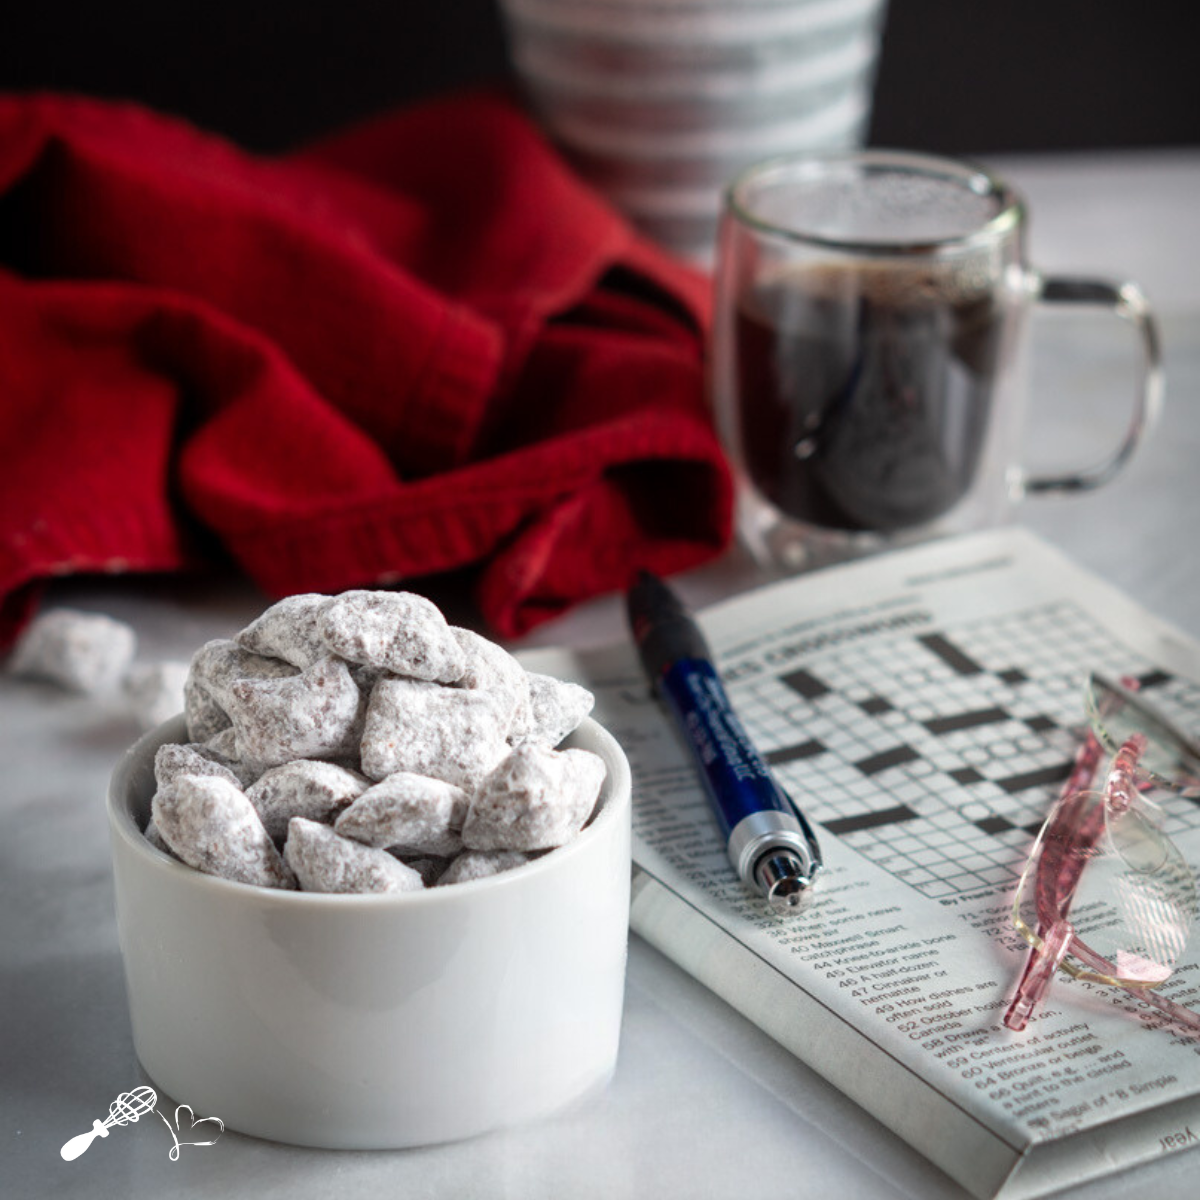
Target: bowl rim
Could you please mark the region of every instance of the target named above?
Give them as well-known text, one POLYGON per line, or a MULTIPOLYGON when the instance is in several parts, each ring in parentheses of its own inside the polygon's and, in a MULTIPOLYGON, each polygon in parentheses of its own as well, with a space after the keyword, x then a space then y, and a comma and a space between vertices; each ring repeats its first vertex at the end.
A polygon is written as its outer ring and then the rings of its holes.
POLYGON ((520 887, 522 881, 566 865, 573 855, 585 852, 590 842, 607 834, 612 824, 631 819, 632 779, 628 758, 614 735, 589 716, 563 741, 567 748, 579 733, 595 746, 584 746, 603 759, 608 770, 601 790, 599 811, 569 843, 552 849, 523 865, 491 876, 447 886, 396 893, 323 893, 262 887, 207 874, 166 855, 147 841, 132 812, 132 795, 135 772, 144 765, 152 766, 153 754, 160 745, 187 740, 183 714, 178 714, 145 733, 120 757, 109 780, 106 807, 111 839, 120 841, 147 869, 163 872, 163 886, 214 888, 229 901, 243 895, 246 903, 267 907, 305 905, 337 912, 364 908, 383 911, 459 902, 462 898, 493 889, 520 887))

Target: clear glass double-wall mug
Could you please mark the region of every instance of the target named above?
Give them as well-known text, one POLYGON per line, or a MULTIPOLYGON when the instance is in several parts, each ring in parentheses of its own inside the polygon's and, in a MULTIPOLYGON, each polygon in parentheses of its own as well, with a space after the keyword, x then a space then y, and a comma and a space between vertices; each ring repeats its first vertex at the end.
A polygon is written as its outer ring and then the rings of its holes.
POLYGON ((1004 523, 1025 496, 1092 489, 1112 479, 1129 459, 1162 402, 1162 376, 1156 324, 1143 292, 1131 281, 1043 276, 1027 261, 1027 205, 1006 182, 971 164, 914 153, 870 150, 768 161, 742 174, 727 190, 718 254, 711 395, 718 424, 741 478, 740 531, 760 559, 785 569, 801 569, 912 541, 1004 523), (1026 353, 1030 312, 1040 305, 1103 307, 1132 324, 1139 366, 1129 419, 1115 447, 1098 463, 1049 475, 1033 473, 1019 462, 1026 407, 1026 353))

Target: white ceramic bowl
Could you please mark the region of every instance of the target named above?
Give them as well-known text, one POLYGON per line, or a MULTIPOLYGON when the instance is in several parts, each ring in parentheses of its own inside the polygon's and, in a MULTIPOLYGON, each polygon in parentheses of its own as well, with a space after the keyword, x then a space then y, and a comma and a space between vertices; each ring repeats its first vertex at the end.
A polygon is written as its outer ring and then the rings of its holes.
POLYGON ((627 759, 611 735, 589 719, 567 743, 600 753, 609 769, 597 813, 576 840, 517 870, 479 881, 395 896, 323 895, 254 888, 198 873, 154 850, 141 834, 153 795, 153 753, 164 742, 187 740, 178 717, 139 740, 113 773, 108 805, 115 874, 117 919, 137 1055, 152 1081, 172 1098, 243 1133, 297 1144, 335 1148, 398 1148, 458 1139, 552 1114, 604 1087, 615 1068, 624 989, 630 876, 630 777, 627 759))

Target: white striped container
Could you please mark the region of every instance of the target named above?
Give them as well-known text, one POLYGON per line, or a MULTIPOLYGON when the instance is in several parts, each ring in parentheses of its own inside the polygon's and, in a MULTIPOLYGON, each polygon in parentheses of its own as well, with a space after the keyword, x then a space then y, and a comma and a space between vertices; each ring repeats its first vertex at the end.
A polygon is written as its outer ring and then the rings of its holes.
POLYGON ((648 233, 673 250, 701 259, 711 253, 724 183, 753 162, 778 155, 859 146, 866 133, 886 0, 500 0, 506 19, 511 57, 539 119, 578 169, 648 233))

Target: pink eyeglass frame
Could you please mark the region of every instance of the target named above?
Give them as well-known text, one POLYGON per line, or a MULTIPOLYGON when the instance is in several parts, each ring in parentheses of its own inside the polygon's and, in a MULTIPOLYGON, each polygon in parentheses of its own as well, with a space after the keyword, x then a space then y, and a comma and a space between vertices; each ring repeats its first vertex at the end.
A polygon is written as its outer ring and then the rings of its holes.
MULTIPOLYGON (((1135 772, 1147 739, 1136 734, 1122 745, 1114 760, 1104 789, 1104 805, 1089 804, 1087 798, 1105 751, 1090 729, 1055 806, 1038 838, 1034 893, 1038 942, 1033 944, 1003 1023, 1009 1028, 1021 1032, 1041 1002, 1057 969, 1076 976, 1083 971, 1066 961, 1070 955, 1091 971, 1111 977, 1119 975, 1118 967, 1083 943, 1067 916, 1083 870, 1103 833, 1108 811, 1126 811, 1137 791, 1135 772)), ((1112 980, 1112 986, 1119 986, 1190 1031, 1200 1032, 1200 1014, 1157 994, 1151 986, 1112 980)))

